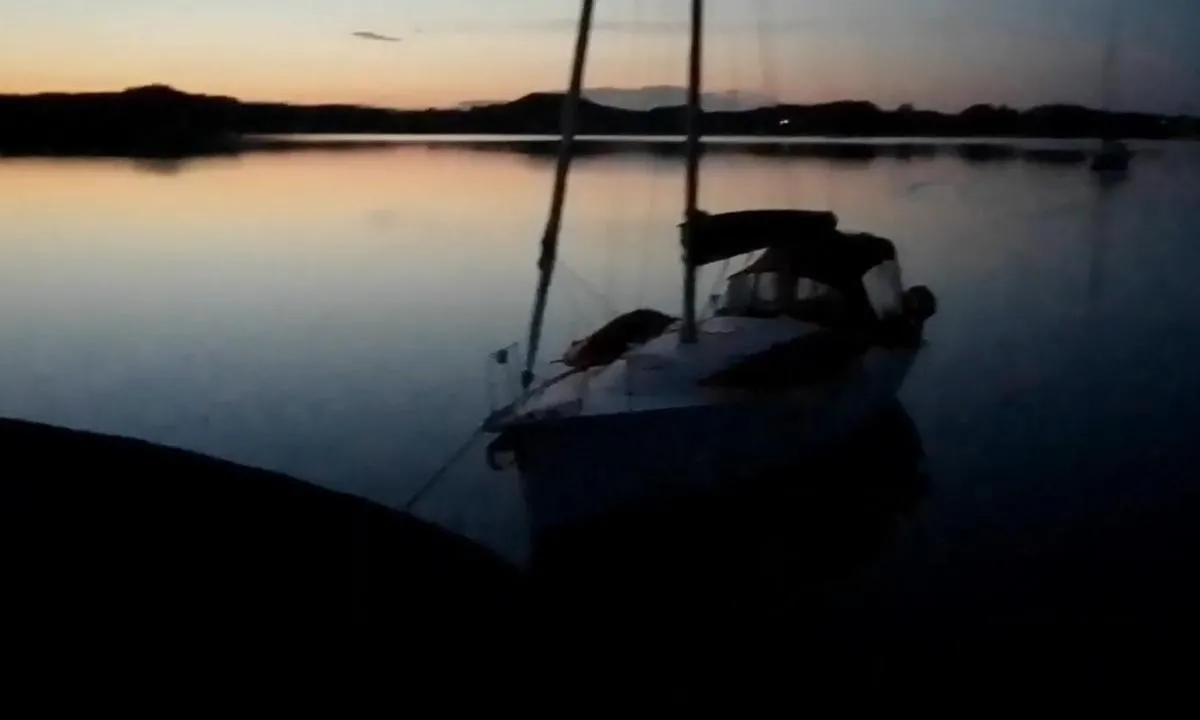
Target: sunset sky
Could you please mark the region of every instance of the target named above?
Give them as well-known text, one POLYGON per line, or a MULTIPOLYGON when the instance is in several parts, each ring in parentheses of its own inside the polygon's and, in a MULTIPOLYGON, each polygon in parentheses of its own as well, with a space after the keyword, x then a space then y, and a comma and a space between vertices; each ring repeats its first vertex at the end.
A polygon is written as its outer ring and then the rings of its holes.
MULTIPOLYGON (((160 82, 190 91, 226 94, 248 99, 360 103, 407 107, 448 106, 464 101, 510 99, 531 91, 563 88, 578 5, 575 0, 0 0, 0 92, 103 90, 160 82), (398 42, 354 37, 357 30, 398 38, 398 42)), ((1049 101, 1102 102, 1101 64, 1114 0, 708 0, 707 89, 763 92, 800 103, 861 97, 889 107, 904 102, 947 110, 985 101, 1025 106, 1049 101)), ((1200 0, 1118 0, 1121 10, 1117 80, 1110 94, 1112 105, 1140 109, 1200 112, 1200 0)), ((625 87, 681 83, 684 77, 687 0, 600 0, 587 85, 625 87)))

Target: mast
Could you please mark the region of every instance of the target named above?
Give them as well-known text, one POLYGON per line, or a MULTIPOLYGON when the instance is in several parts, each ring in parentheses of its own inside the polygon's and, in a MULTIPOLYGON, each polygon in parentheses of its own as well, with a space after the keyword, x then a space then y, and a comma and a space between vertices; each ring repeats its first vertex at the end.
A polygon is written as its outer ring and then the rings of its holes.
POLYGON ((701 122, 702 118, 701 99, 703 19, 704 11, 703 0, 691 0, 691 28, 688 87, 686 117, 686 165, 684 221, 682 234, 684 274, 683 321, 679 340, 683 343, 695 343, 697 339, 695 298, 696 270, 691 251, 698 202, 701 122))
POLYGON ((1113 0, 1111 5, 1105 46, 1101 66, 1101 109, 1110 111, 1114 110, 1112 93, 1116 66, 1115 68, 1118 45, 1118 37, 1120 29, 1121 15, 1120 0, 1113 0))
POLYGON ((533 371, 543 324, 548 292, 556 260, 558 240, 566 192, 574 140, 594 4, 594 0, 582 0, 581 11, 568 89, 563 105, 560 130, 562 134, 558 156, 550 209, 541 244, 541 251, 538 263, 539 278, 531 321, 525 368, 521 378, 523 388, 528 389, 534 379, 533 371))
MULTIPOLYGON (((1101 95, 1100 100, 1101 110, 1110 113, 1115 112, 1114 101, 1114 85, 1117 68, 1118 38, 1120 32, 1121 18, 1121 0, 1112 0, 1110 11, 1106 42, 1101 64, 1101 95)), ((1101 128, 1101 139, 1105 141, 1116 139, 1113 129, 1111 116, 1106 116, 1101 128)))

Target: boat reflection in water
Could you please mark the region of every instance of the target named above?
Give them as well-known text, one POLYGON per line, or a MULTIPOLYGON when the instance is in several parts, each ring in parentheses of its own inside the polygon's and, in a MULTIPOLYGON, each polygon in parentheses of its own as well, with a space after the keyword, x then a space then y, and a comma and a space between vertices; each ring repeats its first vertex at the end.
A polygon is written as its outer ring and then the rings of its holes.
MULTIPOLYGON (((823 589, 869 564, 880 555, 902 521, 914 511, 927 490, 922 464, 924 453, 916 426, 897 401, 842 445, 818 452, 798 450, 795 458, 749 478, 743 474, 705 490, 599 518, 582 525, 559 528, 534 539, 531 573, 558 612, 571 607, 602 607, 605 614, 629 611, 641 616, 662 614, 677 619, 706 607, 711 610, 753 607, 757 611, 792 610, 818 598, 823 589)), ((700 472, 687 458, 678 458, 677 473, 700 472)))

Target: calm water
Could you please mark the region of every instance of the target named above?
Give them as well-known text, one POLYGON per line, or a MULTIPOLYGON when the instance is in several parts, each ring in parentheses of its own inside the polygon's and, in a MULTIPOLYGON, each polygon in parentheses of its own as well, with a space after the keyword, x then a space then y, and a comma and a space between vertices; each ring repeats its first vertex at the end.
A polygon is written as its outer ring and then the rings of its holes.
MULTIPOLYGON (((275 470, 400 506, 471 432, 488 408, 484 370, 487 353, 524 337, 535 274, 535 254, 548 202, 552 162, 514 152, 414 145, 387 149, 252 155, 163 166, 120 161, 0 160, 0 415, 149 439, 275 470)), ((1180 497, 1195 498, 1193 444, 1200 428, 1200 153, 1186 146, 1161 146, 1138 158, 1128 181, 1103 187, 1082 167, 1009 162, 968 163, 953 157, 853 162, 719 155, 706 161, 701 204, 712 211, 767 205, 834 209, 845 226, 894 238, 909 282, 929 285, 941 307, 928 329, 929 345, 901 397, 925 448, 930 486, 915 518, 895 531, 869 575, 895 599, 937 577, 965 547, 983 553, 1031 554, 1066 525, 1096 529, 1151 516, 1180 497)), ((589 157, 575 167, 545 345, 547 356, 617 312, 645 305, 678 310, 677 223, 683 183, 677 161, 632 155, 589 157)), ((485 470, 481 449, 460 461, 418 512, 514 555, 522 553, 521 508, 512 478, 485 470)))

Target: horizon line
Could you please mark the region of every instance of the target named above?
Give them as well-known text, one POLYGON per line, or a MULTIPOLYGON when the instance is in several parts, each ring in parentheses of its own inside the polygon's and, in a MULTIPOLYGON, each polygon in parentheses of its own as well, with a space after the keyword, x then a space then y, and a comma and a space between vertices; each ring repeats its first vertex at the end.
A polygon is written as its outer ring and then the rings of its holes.
MULTIPOLYGON (((117 95, 133 91, 159 88, 187 96, 229 99, 242 104, 265 104, 298 107, 340 107, 397 112, 418 112, 439 111, 466 112, 472 109, 510 104, 530 97, 542 95, 565 95, 567 90, 533 90, 507 100, 463 100, 451 105, 408 106, 341 102, 300 102, 284 100, 270 100, 248 99, 231 94, 184 90, 166 82, 148 82, 118 89, 100 90, 52 90, 14 93, 0 91, 0 98, 60 96, 117 95)), ((902 103, 893 107, 885 107, 867 98, 843 98, 814 102, 799 102, 773 98, 775 102, 735 109, 708 110, 709 113, 739 113, 779 107, 814 107, 846 103, 867 103, 884 112, 897 112, 908 106, 914 112, 929 112, 941 114, 960 114, 972 108, 985 107, 1023 112, 1038 108, 1053 107, 1075 107, 1098 112, 1117 114, 1132 114, 1184 118, 1200 118, 1188 110, 1169 112, 1128 109, 1106 109, 1083 103, 1063 101, 1050 101, 1024 106, 1017 106, 1004 103, 975 102, 956 110, 940 110, 923 107, 915 103, 902 103)), ((584 93, 600 91, 683 90, 683 86, 651 85, 638 87, 602 86, 584 89, 584 93)), ((591 103, 612 109, 635 113, 683 107, 684 103, 661 105, 644 108, 631 108, 585 99, 591 103)), ((763 96, 759 91, 731 89, 705 91, 701 96, 722 96, 726 98, 735 94, 763 96)))

